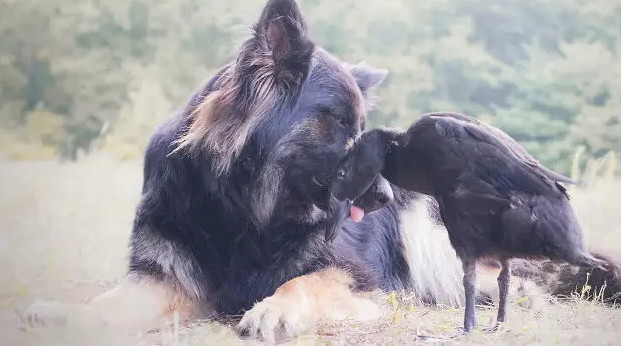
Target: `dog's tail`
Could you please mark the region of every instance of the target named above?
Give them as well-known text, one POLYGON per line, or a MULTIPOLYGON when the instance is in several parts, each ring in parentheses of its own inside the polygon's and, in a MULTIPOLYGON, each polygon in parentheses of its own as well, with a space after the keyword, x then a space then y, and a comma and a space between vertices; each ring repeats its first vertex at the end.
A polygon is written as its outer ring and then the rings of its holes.
POLYGON ((612 263, 606 260, 599 258, 592 254, 588 252, 584 252, 575 260, 571 264, 581 267, 588 268, 595 270, 608 271, 614 269, 611 265, 612 263))
POLYGON ((513 275, 528 278, 552 295, 561 298, 575 296, 588 300, 597 300, 609 305, 616 305, 621 304, 621 262, 607 254, 595 251, 591 251, 581 260, 580 264, 558 263, 551 261, 543 261, 539 262, 522 260, 517 260, 512 263, 513 275))
POLYGON ((556 283, 550 286, 550 291, 553 295, 560 296, 568 296, 575 292, 590 300, 595 299, 599 299, 608 304, 617 304, 621 303, 621 262, 601 253, 592 252, 590 258, 586 259, 583 265, 578 266, 574 266, 567 264, 561 265, 556 283))

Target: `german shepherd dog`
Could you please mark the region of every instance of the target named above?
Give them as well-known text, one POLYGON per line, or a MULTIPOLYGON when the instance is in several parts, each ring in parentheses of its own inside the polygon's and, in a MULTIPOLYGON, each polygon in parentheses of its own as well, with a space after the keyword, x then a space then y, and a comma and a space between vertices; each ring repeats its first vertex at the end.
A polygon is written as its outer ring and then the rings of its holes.
MULTIPOLYGON (((378 318, 382 310, 364 293, 377 289, 388 291, 404 289, 415 293, 421 303, 462 306, 463 298, 461 265, 449 243, 433 200, 397 189, 380 176, 354 204, 359 212, 367 212, 361 220, 346 220, 332 243, 325 240, 325 220, 328 203, 327 182, 343 157, 365 128, 366 114, 374 107, 375 90, 383 81, 388 71, 363 64, 345 64, 315 43, 310 36, 302 14, 294 0, 269 0, 235 59, 221 68, 195 92, 181 111, 158 128, 150 138, 144 159, 144 180, 130 238, 128 275, 115 287, 83 305, 73 306, 59 302, 42 302, 31 305, 25 316, 33 325, 95 320, 114 328, 145 331, 162 326, 162 322, 176 312, 182 319, 243 315, 236 328, 241 334, 268 339, 294 335, 312 329, 319 320, 359 319, 366 320, 378 318)), ((533 263, 521 274, 559 294, 556 289, 584 282, 584 271, 561 270, 561 265, 554 265, 562 284, 533 263)), ((610 271, 597 285, 607 278, 610 295, 619 291, 618 271, 610 271)), ((496 289, 497 266, 489 274, 492 289, 496 289)), ((479 288, 479 297, 495 294, 479 288)))

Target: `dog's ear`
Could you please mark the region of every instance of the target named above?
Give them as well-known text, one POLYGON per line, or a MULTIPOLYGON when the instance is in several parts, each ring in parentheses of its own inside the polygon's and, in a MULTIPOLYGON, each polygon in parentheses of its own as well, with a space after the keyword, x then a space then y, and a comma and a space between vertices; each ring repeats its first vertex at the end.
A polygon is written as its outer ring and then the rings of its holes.
POLYGON ((270 0, 264 8, 260 18, 254 27, 254 38, 256 42, 253 61, 255 65, 272 68, 273 77, 277 83, 284 83, 288 85, 292 83, 299 83, 308 70, 314 46, 308 35, 308 30, 304 19, 295 0, 270 0))
POLYGON ((373 108, 375 99, 375 91, 381 84, 384 81, 388 74, 388 70, 373 67, 363 62, 356 64, 349 64, 345 63, 345 66, 352 75, 361 91, 363 96, 367 102, 368 111, 373 108))

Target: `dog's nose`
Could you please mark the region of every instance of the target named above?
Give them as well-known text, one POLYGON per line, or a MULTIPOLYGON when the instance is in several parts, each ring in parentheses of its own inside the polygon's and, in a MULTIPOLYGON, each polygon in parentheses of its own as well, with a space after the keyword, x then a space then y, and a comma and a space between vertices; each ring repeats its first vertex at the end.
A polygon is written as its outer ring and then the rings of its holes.
POLYGON ((394 194, 390 185, 386 179, 379 175, 378 178, 375 192, 377 201, 383 204, 390 202, 394 199, 394 194))
POLYGON ((377 197, 378 201, 382 204, 385 204, 391 201, 392 197, 384 193, 380 193, 377 197))

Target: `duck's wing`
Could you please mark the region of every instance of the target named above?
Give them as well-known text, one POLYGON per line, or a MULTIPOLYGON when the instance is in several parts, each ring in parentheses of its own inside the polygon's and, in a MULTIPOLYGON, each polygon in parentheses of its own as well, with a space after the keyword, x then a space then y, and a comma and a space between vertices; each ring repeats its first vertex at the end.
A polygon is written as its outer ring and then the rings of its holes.
POLYGON ((475 120, 443 115, 439 116, 433 115, 436 129, 439 135, 448 139, 440 144, 450 146, 449 150, 464 164, 468 164, 469 169, 480 178, 500 189, 507 190, 514 190, 542 194, 551 194, 565 193, 563 188, 557 183, 574 183, 571 179, 548 169, 543 166, 522 147, 509 136, 498 129, 475 120))
POLYGON ((528 153, 525 148, 518 143, 506 133, 495 127, 488 124, 484 123, 473 117, 462 113, 454 112, 432 112, 424 115, 434 118, 452 119, 456 121, 456 124, 469 124, 472 126, 465 126, 465 131, 470 131, 473 136, 480 140, 485 141, 496 146, 510 151, 526 164, 535 167, 540 170, 545 171, 547 176, 554 181, 571 184, 575 184, 575 181, 565 176, 551 170, 544 166, 528 153), (481 133, 484 135, 479 135, 481 133))

